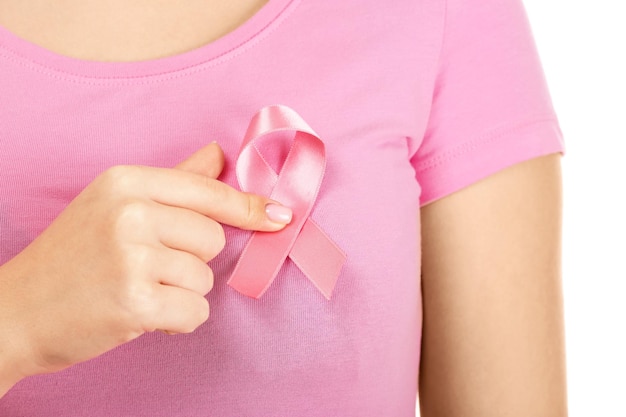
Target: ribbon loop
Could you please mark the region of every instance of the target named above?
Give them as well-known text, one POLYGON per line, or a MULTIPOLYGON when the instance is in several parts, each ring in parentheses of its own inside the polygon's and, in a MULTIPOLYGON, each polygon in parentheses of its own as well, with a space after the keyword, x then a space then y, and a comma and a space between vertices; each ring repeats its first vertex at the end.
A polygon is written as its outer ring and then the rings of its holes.
POLYGON ((254 232, 247 244, 227 284, 243 294, 255 298, 260 298, 273 281, 288 256, 326 297, 330 298, 340 271, 347 257, 309 217, 319 191, 324 174, 326 161, 324 143, 308 124, 293 110, 286 106, 276 105, 262 108, 253 118, 245 135, 236 165, 237 179, 242 190, 267 195, 293 210, 292 222, 279 232, 254 232), (278 131, 295 131, 293 142, 279 175, 272 169, 254 145, 255 140, 263 136, 278 131))

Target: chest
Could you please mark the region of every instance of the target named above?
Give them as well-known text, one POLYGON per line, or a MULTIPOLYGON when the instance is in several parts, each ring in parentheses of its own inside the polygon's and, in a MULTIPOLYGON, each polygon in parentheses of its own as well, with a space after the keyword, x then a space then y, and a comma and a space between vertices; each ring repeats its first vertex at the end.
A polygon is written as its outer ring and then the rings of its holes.
MULTIPOLYGON (((326 144, 326 169, 311 218, 348 256, 330 303, 326 301, 293 261, 285 261, 277 278, 260 301, 245 298, 225 285, 248 239, 250 233, 227 227, 227 246, 211 264, 217 281, 210 295, 211 322, 186 339, 142 339, 93 362, 71 368, 71 373, 27 382, 0 406, 0 415, 17 415, 37 392, 31 415, 119 415, 119 403, 136 415, 290 415, 289 405, 311 404, 311 398, 325 398, 316 415, 412 415, 415 406, 420 324, 418 185, 409 159, 411 138, 421 137, 431 95, 429 69, 438 56, 436 44, 420 26, 433 18, 407 0, 384 4, 386 19, 381 19, 381 2, 357 0, 271 0, 260 12, 216 43, 190 54, 144 63, 82 63, 52 55, 17 41, 0 30, 0 89, 5 105, 0 105, 0 265, 25 248, 96 175, 116 163, 170 167, 214 139, 223 147, 227 161, 221 180, 236 187, 235 162, 249 119, 260 107, 277 102, 294 108, 313 128, 326 144), (58 400, 58 387, 75 394, 58 400), (92 383, 95 369, 99 370, 96 392, 92 383)), ((216 0, 186 0, 167 10, 165 1, 107 0, 107 11, 95 0, 58 0, 59 10, 42 9, 39 21, 29 21, 36 4, 51 0, 0 0, 0 25, 60 54, 90 59, 134 60, 172 54, 218 35, 219 31, 208 31, 208 17, 196 17, 193 10, 170 21, 164 10, 179 14, 186 5, 214 4, 216 0)), ((259 147, 270 164, 279 163, 282 146, 259 147)), ((252 0, 237 0, 237 4, 255 8, 252 0)))
MULTIPOLYGON (((378 8, 367 9, 369 15, 353 14, 354 4, 278 1, 270 1, 256 17, 232 32, 227 43, 221 40, 195 54, 145 63, 82 63, 48 54, 3 36, 9 46, 6 60, 0 53, 0 91, 7 91, 11 104, 0 111, 0 173, 0 261, 10 259, 38 235, 82 188, 108 167, 122 163, 171 167, 210 141, 217 140, 224 149, 228 162, 222 180, 236 186, 233 166, 249 118, 262 106, 278 102, 296 109, 327 143, 327 173, 314 216, 326 229, 340 231, 335 237, 370 247, 379 246, 371 240, 385 232, 393 242, 405 231, 396 220, 400 214, 414 221, 418 189, 409 160, 409 136, 419 136, 419 122, 427 116, 428 87, 416 75, 427 73, 428 59, 416 66, 418 48, 406 41, 406 33, 383 25, 373 25, 378 8), (363 237, 362 220, 388 211, 388 205, 398 211, 373 228, 371 224, 363 237)), ((34 0, 29 10, 9 0, 0 0, 0 19, 9 19, 15 32, 20 24, 31 34, 48 33, 52 40, 69 33, 76 37, 73 51, 102 43, 104 52, 126 53, 158 33, 156 22, 167 20, 159 1, 137 13, 138 0, 130 2, 125 16, 120 5, 102 11, 99 21, 93 15, 100 5, 87 0, 82 8, 72 0, 63 2, 75 12, 35 13, 34 0), (54 16, 46 27, 46 18, 34 25, 28 25, 27 15, 54 16), (105 25, 91 37, 79 35, 91 25, 105 25), (147 26, 146 33, 132 32, 133 22, 147 26), (86 20, 73 20, 64 14, 82 15, 86 20), (116 19, 126 22, 115 26, 116 19), (124 36, 114 31, 117 26, 124 36)), ((400 9, 390 15, 397 19, 403 15, 400 9)), ((182 29, 176 18, 167 23, 182 29)), ((397 246, 389 246, 390 257, 397 246)))
POLYGON ((26 0, 0 0, 0 25, 22 38, 59 54, 80 59, 98 61, 136 61, 160 58, 185 52, 197 48, 221 37, 237 28, 262 8, 269 0, 240 0, 233 2, 221 0, 187 0, 183 2, 174 2, 159 0, 112 0, 108 1, 92 0, 66 0, 61 2, 26 0))

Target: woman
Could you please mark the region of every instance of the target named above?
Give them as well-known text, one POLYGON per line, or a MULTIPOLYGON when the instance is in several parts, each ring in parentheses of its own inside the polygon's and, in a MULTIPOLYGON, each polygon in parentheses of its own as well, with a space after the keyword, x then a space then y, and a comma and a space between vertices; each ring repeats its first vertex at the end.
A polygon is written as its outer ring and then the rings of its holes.
POLYGON ((560 155, 564 145, 520 0, 427 0, 393 3, 274 0, 163 2, 46 2, 4 0, 0 2, 0 88, 2 92, 0 182, 0 270, 1 386, 1 416, 208 416, 351 416, 413 416, 418 385, 422 416, 566 415, 560 271, 560 155), (318 175, 276 192, 271 171, 280 172, 291 146, 291 135, 245 136, 254 113, 278 103, 288 127, 310 131, 308 149, 323 143, 326 151, 317 153, 318 175), (266 258, 246 258, 253 230, 269 232, 260 248, 272 250, 297 221, 298 228, 288 256, 275 264, 276 280, 255 294, 234 285, 241 263, 265 264, 266 258), (310 211, 296 213, 292 203, 276 197, 309 189, 310 211), (247 149, 261 156, 267 179, 243 156, 247 149), (331 258, 338 260, 320 275, 331 284, 324 288, 306 269, 324 269, 331 258), (306 239, 303 223, 317 229, 323 249, 306 239), (244 137, 253 141, 240 155, 244 137))

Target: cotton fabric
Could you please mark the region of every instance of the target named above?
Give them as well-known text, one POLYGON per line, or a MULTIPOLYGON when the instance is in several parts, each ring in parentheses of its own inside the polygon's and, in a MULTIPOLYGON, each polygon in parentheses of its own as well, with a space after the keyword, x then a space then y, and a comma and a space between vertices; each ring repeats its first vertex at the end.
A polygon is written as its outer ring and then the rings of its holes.
MULTIPOLYGON (((327 170, 311 217, 348 256, 331 300, 327 301, 288 259, 266 294, 259 301, 244 297, 225 284, 251 232, 226 227, 227 247, 210 265, 215 270, 216 283, 209 297, 211 318, 191 335, 147 334, 94 359, 53 374, 30 377, 17 384, 0 401, 0 416, 55 416, 221 416, 415 416, 421 327, 419 208, 513 164, 539 156, 564 151, 563 140, 521 0, 405 0, 389 2, 366 0, 271 0, 255 16, 229 34, 196 50, 162 59, 128 63, 81 61, 48 51, 0 28, 0 264, 10 260, 40 234, 80 191, 107 168, 121 163, 171 167, 214 139, 223 147, 228 162, 221 179, 235 187, 234 163, 250 117, 265 104, 285 104, 296 110, 326 143, 327 170)), ((278 140, 261 147, 277 170, 286 149, 278 140)))

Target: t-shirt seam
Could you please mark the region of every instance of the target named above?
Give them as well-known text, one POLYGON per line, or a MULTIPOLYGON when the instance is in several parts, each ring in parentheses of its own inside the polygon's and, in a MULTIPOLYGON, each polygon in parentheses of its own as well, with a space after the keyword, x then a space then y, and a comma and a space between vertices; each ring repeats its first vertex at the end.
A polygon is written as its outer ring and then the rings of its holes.
POLYGON ((8 47, 0 42, 0 56, 10 61, 51 78, 83 85, 100 86, 114 82, 118 85, 144 85, 173 80, 190 75, 232 60, 256 45, 276 30, 286 18, 285 12, 290 11, 290 15, 300 5, 301 1, 294 0, 255 33, 251 36, 225 51, 204 61, 198 62, 185 67, 173 69, 173 70, 138 76, 92 76, 64 71, 34 60, 8 47))
POLYGON ((515 123, 511 123, 492 130, 474 139, 462 143, 438 154, 416 165, 415 171, 418 173, 424 172, 438 167, 467 153, 478 148, 489 144, 497 139, 533 125, 537 124, 550 122, 557 123, 557 118, 553 115, 548 116, 538 117, 527 119, 515 123))

